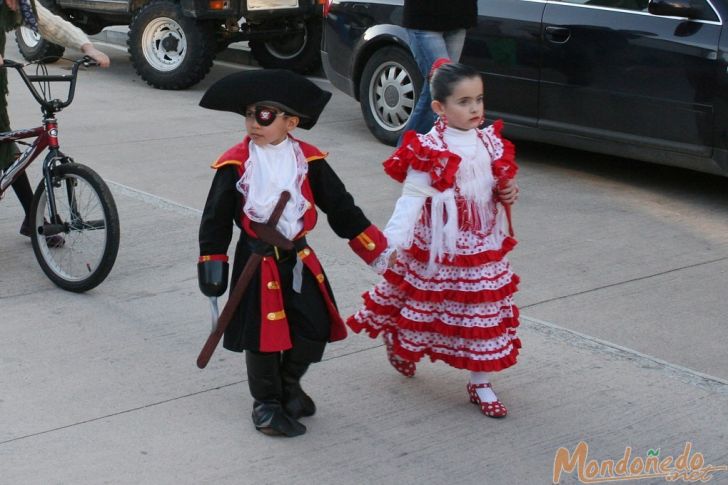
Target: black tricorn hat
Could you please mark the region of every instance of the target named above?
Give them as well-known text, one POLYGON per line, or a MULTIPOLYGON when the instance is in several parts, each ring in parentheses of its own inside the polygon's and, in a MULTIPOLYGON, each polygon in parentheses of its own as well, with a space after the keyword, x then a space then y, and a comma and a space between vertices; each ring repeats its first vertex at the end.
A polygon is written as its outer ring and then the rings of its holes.
POLYGON ((285 69, 269 69, 267 70, 251 70, 234 73, 219 80, 210 86, 201 99, 199 105, 209 109, 234 112, 244 116, 246 108, 252 105, 268 103, 290 114, 300 117, 299 127, 306 129, 312 128, 333 94, 322 89, 305 77, 285 69))

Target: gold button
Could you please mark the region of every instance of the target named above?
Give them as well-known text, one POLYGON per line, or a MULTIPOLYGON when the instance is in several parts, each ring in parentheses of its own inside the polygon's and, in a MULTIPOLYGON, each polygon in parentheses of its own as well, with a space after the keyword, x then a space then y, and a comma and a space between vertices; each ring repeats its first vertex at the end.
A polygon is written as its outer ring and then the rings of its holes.
POLYGON ((366 245, 366 249, 370 250, 371 251, 375 249, 376 245, 372 242, 371 242, 366 245))
POLYGON ((269 281, 267 284, 267 288, 270 290, 276 290, 280 289, 280 286, 278 282, 276 281, 269 281))
POLYGON ((267 319, 272 321, 276 320, 280 320, 284 318, 285 318, 285 312, 283 311, 279 311, 277 312, 271 312, 267 314, 267 319))
POLYGON ((316 278, 319 283, 323 283, 323 282, 325 278, 323 274, 320 274, 316 276, 316 278))

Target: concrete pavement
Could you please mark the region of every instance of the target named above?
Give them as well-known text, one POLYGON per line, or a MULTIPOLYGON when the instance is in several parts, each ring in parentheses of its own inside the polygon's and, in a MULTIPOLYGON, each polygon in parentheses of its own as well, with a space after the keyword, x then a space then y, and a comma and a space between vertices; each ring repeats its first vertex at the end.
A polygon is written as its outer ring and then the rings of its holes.
MULTIPOLYGON (((687 440, 714 465, 728 463, 725 444, 728 415, 728 386, 725 382, 525 317, 522 332, 524 351, 519 365, 496 377, 495 387, 512 412, 504 421, 485 418, 468 402, 464 387, 465 373, 442 365, 420 364, 417 377, 407 380, 390 369, 380 343, 358 335, 329 347, 326 359, 305 378, 306 389, 316 398, 320 411, 305 421, 309 433, 296 440, 272 439, 256 433, 249 422, 250 400, 240 357, 219 349, 207 370, 198 370, 193 363, 207 332, 207 311, 196 289, 194 235, 200 211, 157 201, 128 189, 112 185, 124 222, 123 248, 111 278, 91 294, 71 295, 55 289, 38 274, 11 284, 3 277, 2 313, 13 317, 0 327, 2 385, 0 442, 1 484, 91 483, 473 483, 549 483, 556 449, 586 441, 596 459, 621 458, 627 445, 643 457, 650 448, 677 456, 687 440)), ((345 313, 352 311, 357 293, 373 280, 365 266, 348 260, 325 261, 345 313)), ((5 229, 1 236, 3 274, 19 275, 36 265, 30 250, 17 257, 24 242, 5 229)), ((13 227, 17 218, 3 211, 0 227, 13 227)), ((715 483, 725 483, 728 474, 716 475, 715 483)), ((561 483, 577 483, 572 477, 561 483)))
MULTIPOLYGON (((110 117, 94 117, 93 131, 109 134, 100 146, 86 145, 69 129, 68 142, 100 166, 113 191, 123 220, 122 243, 118 261, 108 280, 89 294, 75 295, 57 290, 38 270, 28 241, 16 235, 20 212, 12 193, 2 202, 0 225, 0 484, 194 483, 439 483, 550 484, 555 453, 562 446, 572 451, 581 440, 589 444, 590 458, 620 460, 628 445, 637 457, 659 448, 660 457, 680 455, 686 442, 705 456, 705 464, 728 465, 728 381, 628 348, 524 314, 521 334, 525 346, 519 365, 496 376, 493 385, 511 412, 505 420, 486 419, 467 400, 464 373, 439 364, 422 363, 414 380, 401 377, 388 366, 381 343, 356 335, 328 347, 324 362, 314 367, 303 383, 320 407, 317 415, 304 421, 309 433, 294 440, 272 439, 255 432, 249 420, 251 405, 240 356, 219 349, 206 371, 195 368, 195 359, 209 328, 209 315, 195 283, 196 231, 209 172, 178 165, 186 149, 209 153, 239 136, 230 127, 231 117, 179 137, 195 136, 195 144, 170 143, 176 125, 164 125, 156 105, 180 99, 175 112, 207 120, 180 93, 154 92, 145 123, 155 126, 157 136, 136 144, 115 129, 134 114, 110 105, 110 117), (115 152, 135 144, 140 156, 114 160, 115 152)), ((357 308, 359 295, 377 279, 321 222, 313 244, 320 252, 344 315, 357 308)), ((356 182, 351 189, 378 223, 383 223, 397 189, 371 164, 350 167, 346 182, 378 176, 383 182, 376 194, 356 182)), ((352 128, 324 141, 323 127, 305 138, 338 154, 364 143, 359 112, 336 113, 336 122, 352 128)), ((526 305, 548 300, 553 296, 535 280, 550 276, 547 272, 524 279, 526 305)), ((533 271, 529 251, 538 251, 526 243, 523 255, 513 254, 517 272, 533 271)), ((381 159, 390 148, 367 144, 368 158, 381 159)), ((716 326, 714 345, 725 344, 724 327, 716 326)), ((717 472, 711 483, 728 483, 728 472, 717 472)), ((561 483, 578 483, 575 472, 562 475, 561 483)), ((554 314, 576 320, 575 312, 562 309, 554 314)), ((651 478, 637 483, 665 483, 665 478, 651 478)), ((571 283, 562 275, 557 284, 571 283)))

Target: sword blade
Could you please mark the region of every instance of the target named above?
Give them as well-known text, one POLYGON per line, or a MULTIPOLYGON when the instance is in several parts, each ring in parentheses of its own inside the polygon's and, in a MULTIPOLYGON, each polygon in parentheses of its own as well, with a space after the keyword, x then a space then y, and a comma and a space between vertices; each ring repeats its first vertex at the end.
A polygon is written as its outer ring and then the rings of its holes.
POLYGON ((218 297, 209 297, 210 306, 211 314, 211 332, 213 332, 217 325, 219 317, 218 301, 218 297))

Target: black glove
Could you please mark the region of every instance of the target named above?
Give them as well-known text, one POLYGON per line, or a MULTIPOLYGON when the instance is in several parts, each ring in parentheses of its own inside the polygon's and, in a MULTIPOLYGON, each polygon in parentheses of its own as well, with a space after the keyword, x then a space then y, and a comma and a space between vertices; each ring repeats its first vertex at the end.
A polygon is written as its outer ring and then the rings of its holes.
POLYGON ((198 262, 198 279, 200 291, 205 295, 209 297, 218 297, 224 294, 227 289, 228 283, 228 263, 225 261, 206 261, 202 262, 198 262))

